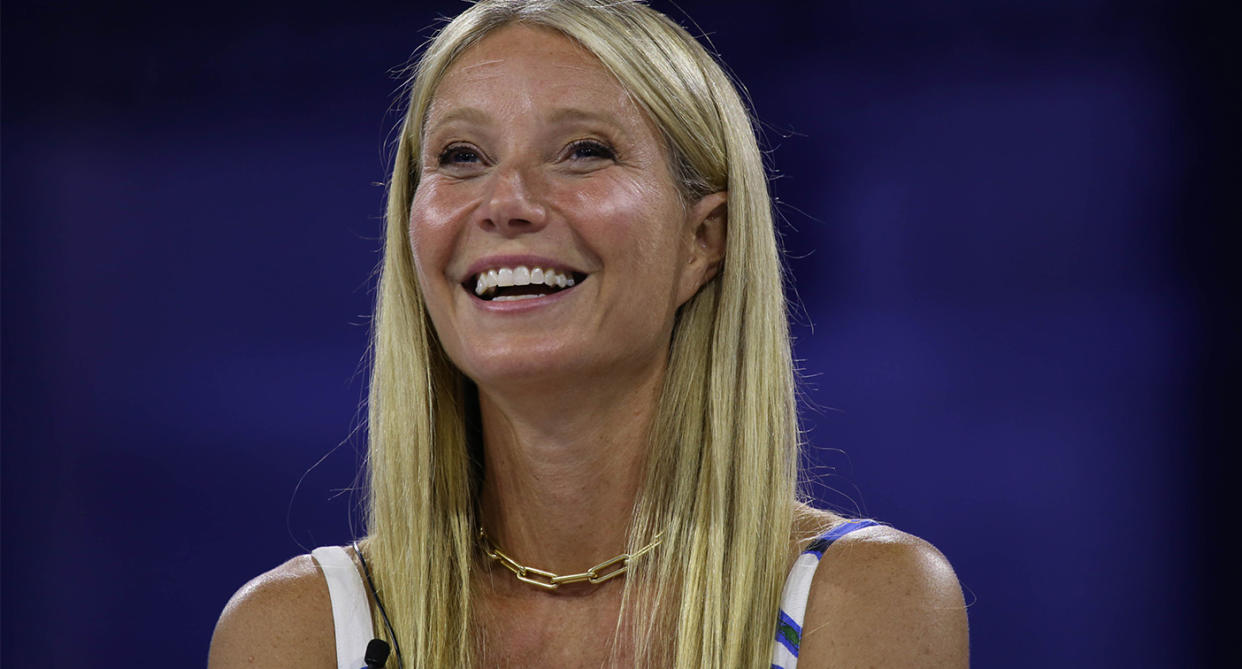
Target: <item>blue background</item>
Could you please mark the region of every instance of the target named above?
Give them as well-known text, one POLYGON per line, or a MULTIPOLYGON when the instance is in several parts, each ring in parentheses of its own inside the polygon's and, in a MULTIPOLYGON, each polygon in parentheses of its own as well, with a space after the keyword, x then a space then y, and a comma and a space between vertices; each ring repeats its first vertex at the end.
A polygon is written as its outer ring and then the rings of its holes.
MULTIPOLYGON (((1094 0, 833 2, 802 10, 789 3, 681 2, 749 90, 764 128, 799 310, 795 317, 815 493, 826 503, 926 536, 952 560, 967 594, 975 666, 1191 666, 1213 660, 1226 642, 1218 531, 1238 432, 1227 416, 1237 399, 1236 212, 1237 87, 1236 8, 1094 0)), ((349 9, 312 3, 22 3, 3 8, 3 665, 8 666, 203 666, 215 617, 237 586, 299 552, 351 538, 361 435, 351 435, 365 389, 362 365, 379 237, 396 80, 390 75, 460 2, 375 3, 349 9)))

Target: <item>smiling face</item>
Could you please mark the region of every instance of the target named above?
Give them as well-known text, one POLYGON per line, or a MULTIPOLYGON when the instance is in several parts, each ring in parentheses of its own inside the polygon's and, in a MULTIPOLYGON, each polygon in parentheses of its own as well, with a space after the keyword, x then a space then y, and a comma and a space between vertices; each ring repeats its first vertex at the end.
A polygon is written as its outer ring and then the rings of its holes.
POLYGON ((436 332, 450 358, 480 386, 605 377, 620 381, 623 374, 640 374, 664 365, 676 310, 714 273, 723 234, 723 192, 684 204, 669 168, 669 160, 660 134, 611 73, 594 56, 556 31, 514 24, 495 31, 462 54, 438 84, 423 131, 420 180, 411 205, 410 234, 417 275, 436 332))

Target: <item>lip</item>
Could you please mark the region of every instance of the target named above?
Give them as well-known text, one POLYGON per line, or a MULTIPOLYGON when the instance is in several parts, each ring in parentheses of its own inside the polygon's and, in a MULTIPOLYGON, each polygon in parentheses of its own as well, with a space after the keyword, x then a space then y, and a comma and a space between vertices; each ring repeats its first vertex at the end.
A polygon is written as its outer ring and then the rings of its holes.
POLYGON ((475 307, 486 312, 500 314, 521 314, 550 307, 562 301, 575 294, 578 286, 574 286, 554 293, 526 299, 500 302, 485 300, 473 294, 473 292, 468 292, 470 303, 475 307))
POLYGON ((511 314, 519 314, 536 310, 551 306, 565 299, 576 292, 578 285, 537 297, 519 300, 497 302, 480 298, 466 285, 481 272, 501 267, 511 267, 524 266, 531 269, 538 268, 553 270, 566 275, 590 275, 570 265, 547 257, 525 254, 509 254, 484 257, 470 264, 466 273, 459 284, 469 297, 471 304, 485 312, 511 314))

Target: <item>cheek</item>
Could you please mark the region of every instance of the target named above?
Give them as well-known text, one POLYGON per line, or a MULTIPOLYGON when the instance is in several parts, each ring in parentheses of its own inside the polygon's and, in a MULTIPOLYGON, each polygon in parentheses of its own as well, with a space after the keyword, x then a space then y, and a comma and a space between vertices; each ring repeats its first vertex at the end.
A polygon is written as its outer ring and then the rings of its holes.
POLYGON ((635 335, 654 326, 664 329, 671 326, 671 318, 684 292, 680 271, 687 261, 687 245, 681 235, 686 215, 679 196, 665 184, 653 184, 637 180, 615 184, 613 188, 593 199, 582 199, 580 206, 595 214, 593 247, 600 253, 614 289, 620 285, 613 317, 623 319, 628 330, 635 335))
POLYGON ((448 315, 451 309, 452 291, 445 274, 451 259, 455 236, 437 199, 420 189, 411 203, 411 213, 408 223, 409 242, 414 266, 416 284, 432 327, 447 347, 456 339, 451 334, 452 319, 448 315))
POLYGON ((460 231, 456 221, 461 218, 460 207, 455 207, 433 183, 419 186, 411 203, 411 216, 407 224, 412 254, 419 280, 425 291, 429 287, 428 282, 445 275, 455 241, 460 231))
POLYGON ((613 261, 657 262, 663 257, 676 252, 679 223, 684 216, 676 196, 663 184, 653 184, 641 179, 620 178, 576 190, 568 210, 575 212, 579 219, 586 213, 586 222, 590 224, 601 251, 625 248, 627 253, 612 253, 613 261))

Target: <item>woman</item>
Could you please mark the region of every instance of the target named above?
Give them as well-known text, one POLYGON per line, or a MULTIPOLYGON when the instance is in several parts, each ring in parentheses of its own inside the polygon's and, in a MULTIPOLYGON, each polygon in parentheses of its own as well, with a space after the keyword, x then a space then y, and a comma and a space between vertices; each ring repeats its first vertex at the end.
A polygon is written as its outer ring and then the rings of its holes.
POLYGON ((781 270, 761 157, 745 105, 717 62, 679 26, 638 2, 483 0, 442 28, 417 65, 389 188, 386 245, 377 310, 370 412, 369 536, 348 552, 326 548, 295 559, 244 586, 225 609, 212 642, 211 667, 360 667, 363 648, 357 634, 395 641, 387 667, 550 666, 741 667, 965 666, 966 620, 960 589, 948 563, 928 544, 890 528, 842 519, 797 502, 797 425, 781 270))

